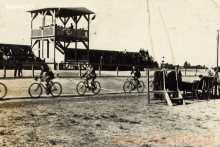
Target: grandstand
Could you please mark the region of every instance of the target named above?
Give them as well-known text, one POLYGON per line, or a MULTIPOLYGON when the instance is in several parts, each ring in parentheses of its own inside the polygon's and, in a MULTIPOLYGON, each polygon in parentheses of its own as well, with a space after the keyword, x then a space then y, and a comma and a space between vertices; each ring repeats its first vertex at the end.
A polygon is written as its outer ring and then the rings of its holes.
MULTIPOLYGON (((142 65, 151 67, 157 66, 156 64, 150 56, 148 54, 148 57, 142 56, 140 52, 134 52, 120 51, 104 50, 90 49, 89 56, 90 62, 95 65, 99 65, 101 57, 103 57, 103 70, 107 70, 105 69, 111 70, 111 69, 115 70, 115 65, 119 65, 123 66, 123 69, 126 69, 126 65, 142 65), (112 64, 112 68, 111 66, 112 64)), ((76 66, 76 68, 79 63, 85 63, 87 62, 86 57, 87 59, 87 53, 85 49, 77 49, 78 62, 75 62, 75 49, 73 48, 68 48, 65 58, 67 64, 72 64, 72 66, 76 66)), ((146 50, 147 54, 149 53, 146 50)), ((130 66, 129 66, 129 70, 130 70, 130 66)))
POLYGON ((11 44, 6 44, 0 43, 0 61, 12 61, 29 62, 34 62, 36 61, 36 57, 33 53, 31 49, 30 45, 11 44))
MULTIPOLYGON (((129 64, 144 65, 143 60, 140 56, 140 52, 132 52, 118 51, 106 50, 90 49, 90 62, 93 64, 100 64, 100 59, 102 55, 103 59, 103 64, 106 65, 125 65, 129 64)), ((8 44, 0 43, 0 61, 11 62, 9 63, 13 64, 13 62, 41 62, 45 61, 40 59, 42 58, 36 57, 36 56, 32 50, 30 45, 12 44, 8 44)), ((75 63, 75 64, 71 66, 74 66, 78 68, 78 64, 87 63, 87 50, 85 49, 77 49, 77 54, 78 60, 79 61, 75 62, 75 48, 68 48, 66 51, 65 57, 67 66, 69 66, 69 64, 71 64, 75 63)), ((61 68, 64 69, 69 69, 67 68, 61 68)))

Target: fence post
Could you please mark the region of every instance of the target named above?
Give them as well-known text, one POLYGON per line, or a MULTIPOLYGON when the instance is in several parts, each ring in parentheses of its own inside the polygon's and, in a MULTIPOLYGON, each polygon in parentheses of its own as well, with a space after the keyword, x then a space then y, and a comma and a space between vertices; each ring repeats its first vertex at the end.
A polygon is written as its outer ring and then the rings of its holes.
POLYGON ((147 89, 148 101, 148 106, 150 103, 150 95, 149 82, 149 70, 145 70, 147 71, 147 85, 148 89, 147 87, 148 91, 147 89))
POLYGON ((6 78, 6 66, 7 65, 3 64, 4 74, 4 78, 6 78))
POLYGON ((116 66, 116 75, 118 78, 118 72, 119 68, 120 67, 116 66))
POLYGON ((185 69, 185 77, 186 75, 186 67, 185 69))
POLYGON ((59 77, 59 63, 57 63, 57 68, 56 66, 57 70, 57 77, 59 77))
POLYGON ((34 64, 32 64, 32 77, 34 77, 34 64))
POLYGON ((81 77, 81 64, 79 64, 79 77, 81 77))
POLYGON ((101 77, 101 66, 99 66, 99 77, 101 77))
POLYGON ((144 68, 145 71, 146 69, 146 77, 148 72, 147 68, 144 68))
POLYGON ((196 67, 196 72, 195 76, 197 76, 197 69, 196 67))

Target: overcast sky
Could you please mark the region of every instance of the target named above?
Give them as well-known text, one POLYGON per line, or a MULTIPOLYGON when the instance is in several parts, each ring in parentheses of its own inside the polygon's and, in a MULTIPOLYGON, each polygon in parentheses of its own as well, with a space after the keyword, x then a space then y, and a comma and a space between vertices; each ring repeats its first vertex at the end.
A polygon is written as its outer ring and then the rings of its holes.
POLYGON ((192 65, 216 65, 217 35, 217 30, 220 29, 220 0, 148 0, 148 6, 147 4, 147 0, 61 0, 10 0, 5 1, 1 1, 0 10, 0 30, 1 34, 0 37, 1 43, 24 44, 30 44, 30 36, 31 14, 27 12, 28 10, 49 7, 84 7, 96 13, 96 19, 91 22, 90 31, 90 49, 100 49, 120 51, 138 51, 142 48, 147 49, 154 58, 156 60, 160 63, 164 55, 165 59, 165 62, 183 65, 185 61, 189 62, 192 65), (5 5, 28 5, 34 7, 30 9, 7 9, 5 5), (150 15, 150 23, 149 20, 149 13, 150 15))

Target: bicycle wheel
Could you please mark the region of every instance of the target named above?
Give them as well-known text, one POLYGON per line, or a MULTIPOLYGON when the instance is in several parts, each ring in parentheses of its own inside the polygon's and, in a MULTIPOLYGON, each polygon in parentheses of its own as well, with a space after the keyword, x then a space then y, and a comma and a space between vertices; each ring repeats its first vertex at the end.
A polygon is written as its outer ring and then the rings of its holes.
POLYGON ((128 81, 127 80, 124 84, 123 88, 125 93, 130 93, 132 88, 132 84, 128 81))
POLYGON ((99 82, 98 81, 94 81, 93 85, 94 84, 92 87, 92 91, 94 94, 98 94, 100 92, 101 88, 101 86, 99 82))
POLYGON ((55 97, 61 96, 60 95, 62 92, 62 87, 60 83, 56 82, 52 83, 52 85, 50 89, 51 90, 51 94, 54 98, 55 97))
POLYGON ((80 95, 84 95, 84 94, 86 91, 86 86, 84 82, 82 81, 78 83, 76 89, 78 94, 80 95))
POLYGON ((137 91, 141 93, 144 91, 145 86, 143 81, 140 81, 139 85, 137 87, 137 91))
POLYGON ((36 98, 36 97, 40 97, 40 96, 42 93, 42 88, 40 84, 38 83, 35 83, 31 84, 28 91, 30 96, 36 98))
POLYGON ((2 83, 0 83, 0 99, 2 99, 6 96, 7 92, 7 87, 2 83))

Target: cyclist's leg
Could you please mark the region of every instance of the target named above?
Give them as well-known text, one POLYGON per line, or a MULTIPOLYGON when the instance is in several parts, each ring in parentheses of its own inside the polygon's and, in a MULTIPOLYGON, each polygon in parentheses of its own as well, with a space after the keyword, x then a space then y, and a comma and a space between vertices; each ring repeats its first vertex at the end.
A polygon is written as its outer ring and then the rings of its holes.
POLYGON ((41 80, 42 81, 46 81, 47 76, 46 73, 42 75, 41 80))
POLYGON ((135 81, 134 85, 136 88, 137 84, 137 79, 134 75, 134 83, 135 81))
POLYGON ((50 92, 50 85, 51 87, 50 83, 51 79, 49 76, 45 78, 47 91, 50 92))
POLYGON ((92 75, 91 78, 92 78, 91 85, 94 86, 94 82, 96 78, 96 75, 92 75))
POLYGON ((140 83, 139 78, 136 78, 137 82, 137 85, 141 84, 140 83))
POLYGON ((50 89, 49 86, 49 79, 48 81, 47 77, 45 77, 46 87, 46 93, 48 96, 50 92, 49 89, 50 89))
POLYGON ((89 86, 89 82, 88 82, 91 78, 92 77, 88 75, 87 77, 86 75, 86 81, 88 88, 89 86))

